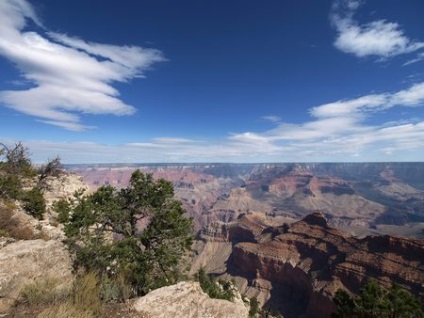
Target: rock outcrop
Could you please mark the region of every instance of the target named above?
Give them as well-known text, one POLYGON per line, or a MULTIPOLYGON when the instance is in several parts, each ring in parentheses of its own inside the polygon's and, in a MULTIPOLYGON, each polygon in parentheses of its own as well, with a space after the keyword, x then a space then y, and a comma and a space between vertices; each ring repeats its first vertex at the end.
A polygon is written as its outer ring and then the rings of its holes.
POLYGON ((2 238, 0 246, 0 313, 7 312, 18 296, 23 286, 34 281, 37 277, 57 279, 62 282, 70 281, 72 276, 71 271, 72 270, 71 261, 68 251, 62 243, 54 240, 45 241, 40 239, 38 240, 29 240, 15 241, 11 239, 2 238))
POLYGON ((134 306, 135 311, 139 313, 141 318, 173 318, 177 317, 192 318, 239 318, 248 317, 248 309, 239 298, 234 302, 216 299, 212 299, 206 294, 202 290, 198 282, 180 282, 178 284, 157 289, 149 293, 145 296, 135 301, 134 306))
POLYGON ((46 201, 46 204, 49 208, 55 200, 56 201, 65 197, 70 197, 77 191, 83 189, 86 193, 90 193, 90 187, 83 182, 83 178, 80 176, 72 173, 62 173, 56 177, 48 177, 44 180, 46 189, 44 192, 44 197, 46 201))
POLYGON ((88 186, 83 183, 81 177, 74 174, 63 173, 55 177, 48 177, 43 181, 44 195, 47 207, 47 212, 44 216, 44 220, 38 220, 29 215, 24 211, 20 202, 9 203, 10 207, 0 201, 0 209, 4 212, 9 211, 11 217, 9 223, 13 223, 16 228, 15 235, 8 233, 12 237, 0 237, 0 313, 6 313, 14 303, 24 286, 40 278, 55 280, 65 284, 72 282, 72 261, 68 251, 62 241, 64 234, 61 225, 57 222, 54 213, 49 209, 55 200, 71 196, 77 190, 82 189, 89 190, 88 186))
MULTIPOLYGON (((223 261, 227 275, 235 278, 239 289, 249 297, 257 297, 260 302, 278 309, 286 318, 295 317, 329 317, 335 308, 332 299, 340 287, 356 294, 369 278, 376 278, 381 285, 389 286, 391 282, 396 282, 424 299, 424 264, 421 259, 424 254, 424 240, 411 239, 389 236, 368 236, 362 239, 350 236, 328 225, 327 221, 321 213, 314 213, 295 223, 278 226, 266 227, 264 221, 249 215, 227 226, 228 232, 226 236, 232 245, 232 250, 228 259, 223 261), (233 240, 232 231, 238 231, 243 227, 245 241, 233 240), (245 233, 250 229, 250 236, 245 233)), ((205 232, 203 239, 207 247, 208 241, 205 232)), ((202 259, 201 250, 197 258, 202 259)), ((213 238, 211 244, 217 239, 213 238)), ((213 258, 212 254, 207 257, 213 258)))

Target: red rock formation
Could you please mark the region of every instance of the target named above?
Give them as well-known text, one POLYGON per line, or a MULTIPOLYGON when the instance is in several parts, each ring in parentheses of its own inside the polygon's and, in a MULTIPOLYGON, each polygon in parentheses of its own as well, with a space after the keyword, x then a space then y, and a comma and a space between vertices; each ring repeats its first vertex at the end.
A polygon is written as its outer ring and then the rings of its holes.
POLYGON ((328 218, 330 224, 361 236, 373 233, 395 234, 418 237, 423 237, 424 207, 424 184, 421 177, 424 170, 424 163, 392 164, 385 163, 361 164, 288 164, 190 164, 104 165, 70 166, 69 170, 81 175, 86 183, 95 188, 105 184, 110 184, 119 188, 126 187, 133 171, 138 168, 144 172, 153 173, 155 178, 164 178, 173 182, 176 197, 182 201, 188 214, 194 218, 197 230, 211 222, 219 221, 228 222, 234 221, 241 214, 256 212, 277 217, 288 217, 299 219, 315 211, 323 211, 328 218))
POLYGON ((350 236, 329 226, 321 213, 314 213, 295 223, 278 227, 266 227, 264 222, 249 215, 232 224, 226 225, 225 238, 234 244, 232 252, 227 263, 227 274, 247 280, 246 291, 252 295, 262 294, 259 298, 266 300, 268 304, 279 309, 286 318, 295 317, 329 317, 335 308, 332 299, 340 287, 356 294, 369 278, 374 278, 384 285, 389 286, 392 281, 398 283, 424 299, 424 240, 409 239, 397 237, 383 236, 366 237, 361 239, 350 236))

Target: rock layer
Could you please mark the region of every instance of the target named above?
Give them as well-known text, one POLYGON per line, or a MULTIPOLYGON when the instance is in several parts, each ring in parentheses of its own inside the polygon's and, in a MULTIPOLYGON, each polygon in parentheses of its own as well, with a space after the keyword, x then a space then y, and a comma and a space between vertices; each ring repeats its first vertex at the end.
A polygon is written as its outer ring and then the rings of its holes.
MULTIPOLYGON (((295 223, 271 227, 267 227, 255 217, 248 215, 234 223, 227 225, 228 229, 225 236, 233 246, 231 254, 226 262, 226 273, 235 278, 239 286, 249 297, 256 296, 260 301, 280 310, 286 318, 295 317, 329 317, 335 308, 332 299, 339 288, 343 288, 353 293, 357 293, 370 277, 377 279, 383 286, 389 286, 391 282, 396 282, 424 299, 424 265, 421 258, 424 253, 424 240, 387 236, 370 236, 360 239, 349 235, 329 226, 322 213, 314 213, 295 223), (244 234, 234 241, 232 232, 240 231, 241 227, 244 234), (249 239, 242 242, 240 237, 249 239), (250 236, 246 234, 250 229, 250 236)), ((203 257, 201 252, 197 258, 203 257)))
POLYGON ((289 217, 298 220, 306 215, 316 211, 323 211, 332 225, 358 235, 377 234, 392 234, 423 238, 424 206, 424 184, 422 179, 424 163, 277 163, 273 164, 200 164, 124 165, 83 165, 66 167, 71 171, 80 174, 88 184, 95 188, 107 183, 119 187, 126 187, 131 174, 137 167, 144 172, 153 173, 156 178, 164 178, 174 183, 176 197, 182 201, 188 214, 194 218, 197 230, 211 222, 219 221, 228 222, 234 221, 242 214, 258 212, 276 217, 289 217))

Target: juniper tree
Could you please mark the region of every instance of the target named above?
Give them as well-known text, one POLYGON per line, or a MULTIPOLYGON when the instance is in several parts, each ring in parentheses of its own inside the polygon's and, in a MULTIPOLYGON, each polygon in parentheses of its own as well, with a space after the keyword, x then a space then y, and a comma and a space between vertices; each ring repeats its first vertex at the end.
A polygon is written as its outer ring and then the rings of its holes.
POLYGON ((83 268, 89 271, 93 270, 106 277, 123 276, 137 295, 143 294, 152 289, 176 282, 180 274, 180 264, 186 251, 190 249, 193 237, 192 232, 192 219, 186 218, 182 204, 174 198, 174 191, 172 183, 163 179, 154 180, 152 174, 144 174, 137 170, 132 174, 128 188, 119 190, 111 186, 103 186, 91 195, 86 195, 82 192, 77 192, 72 200, 60 200, 54 206, 59 215, 59 219, 65 224, 65 232, 70 250, 76 255, 76 268, 83 268))

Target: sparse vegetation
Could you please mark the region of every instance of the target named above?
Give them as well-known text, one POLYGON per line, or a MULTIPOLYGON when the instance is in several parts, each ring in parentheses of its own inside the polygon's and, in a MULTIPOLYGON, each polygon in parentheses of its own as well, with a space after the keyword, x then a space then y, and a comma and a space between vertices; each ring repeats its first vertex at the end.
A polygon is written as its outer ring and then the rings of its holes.
POLYGON ((38 169, 39 179, 39 180, 43 180, 48 177, 50 176, 57 177, 61 173, 63 169, 60 157, 58 156, 50 160, 44 165, 43 165, 38 169))
POLYGON ((232 282, 222 280, 216 281, 213 278, 206 274, 205 268, 200 268, 196 275, 196 279, 198 280, 201 287, 203 291, 209 295, 209 297, 219 299, 223 299, 227 300, 232 301, 234 297, 234 286, 232 282))
POLYGON ((68 298, 70 291, 61 285, 61 282, 56 278, 44 277, 40 277, 34 281, 24 286, 21 291, 20 296, 20 302, 25 304, 29 306, 40 305, 47 305, 66 300, 68 298))
POLYGON ((34 177, 36 174, 36 172, 32 165, 31 161, 29 157, 29 152, 28 148, 24 147, 22 143, 18 142, 13 146, 8 146, 0 142, 0 155, 3 159, 1 162, 0 167, 2 171, 9 175, 14 175, 24 177, 34 177))
POLYGON ((95 193, 85 196, 83 192, 77 192, 72 199, 59 201, 53 206, 58 214, 58 219, 64 223, 69 250, 76 255, 75 268, 98 272, 103 283, 108 281, 105 277, 109 278, 114 282, 119 276, 122 284, 123 280, 131 287, 132 295, 142 295, 153 289, 175 283, 181 275, 181 261, 186 251, 190 249, 193 237, 192 232, 192 220, 184 217, 185 212, 180 202, 173 198, 174 192, 172 184, 164 179, 154 180, 152 174, 143 174, 138 170, 133 173, 128 187, 119 191, 111 186, 105 186, 98 189, 95 193))
POLYGON ((26 225, 20 223, 18 219, 13 217, 13 212, 12 208, 11 208, 6 205, 0 207, 0 237, 11 237, 15 239, 22 240, 29 240, 37 238, 37 237, 32 229, 26 225))
POLYGON ((249 317, 256 317, 256 315, 260 312, 259 303, 256 297, 254 297, 250 299, 250 304, 249 317))
POLYGON ((101 291, 101 297, 103 301, 107 303, 112 302, 117 302, 123 299, 129 299, 132 294, 132 288, 127 282, 125 278, 122 274, 119 274, 111 279, 109 276, 103 276, 100 283, 101 291))
POLYGON ((417 318, 424 317, 422 309, 422 305, 418 299, 409 292, 398 285, 394 284, 388 289, 383 288, 374 280, 370 280, 360 291, 359 296, 350 296, 345 290, 338 290, 334 298, 334 301, 337 307, 337 311, 331 316, 335 318, 386 318, 417 318))
POLYGON ((66 318, 73 317, 90 318, 99 317, 102 312, 102 306, 101 293, 99 285, 99 278, 96 273, 90 272, 83 275, 77 276, 72 286, 63 286, 59 280, 54 278, 41 278, 23 287, 20 296, 20 303, 29 307, 44 307, 45 309, 36 316, 40 318, 66 318))
POLYGON ((18 143, 13 146, 7 146, 4 144, 0 143, 0 198, 7 201, 14 200, 22 200, 24 203, 24 210, 29 214, 38 219, 42 219, 45 211, 45 201, 40 187, 36 186, 28 190, 24 190, 24 181, 33 178, 37 175, 37 171, 32 165, 29 155, 28 149, 21 144, 23 143, 18 143))

